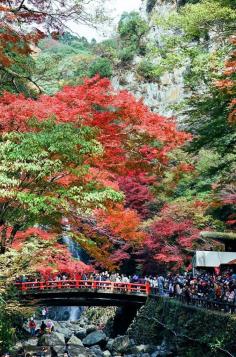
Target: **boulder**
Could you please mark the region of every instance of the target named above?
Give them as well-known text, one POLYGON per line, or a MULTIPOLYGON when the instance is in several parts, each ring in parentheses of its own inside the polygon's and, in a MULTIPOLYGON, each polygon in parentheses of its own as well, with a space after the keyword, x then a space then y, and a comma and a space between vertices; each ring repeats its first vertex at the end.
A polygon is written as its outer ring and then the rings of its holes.
POLYGON ((94 325, 88 325, 86 328, 86 334, 91 334, 89 333, 93 332, 97 330, 97 327, 94 325))
POLYGON ((23 345, 24 344, 20 341, 16 342, 17 343, 13 346, 13 350, 15 351, 19 351, 18 350, 22 349, 23 345))
POLYGON ((106 339, 106 334, 102 331, 95 331, 93 332, 92 332, 88 335, 82 340, 83 344, 86 346, 100 345, 105 343, 106 339))
POLYGON ((80 328, 76 328, 74 331, 75 336, 76 336, 80 339, 81 339, 85 338, 87 333, 86 334, 86 329, 84 328, 78 327, 80 328))
POLYGON ((151 349, 153 353, 153 347, 152 349, 150 345, 146 345, 142 344, 142 345, 135 346, 137 353, 146 353, 151 351, 151 349))
POLYGON ((23 347, 27 348, 36 347, 38 344, 38 338, 31 338, 23 342, 23 347))
POLYGON ((53 346, 51 347, 57 346, 61 346, 65 347, 65 338, 63 334, 58 332, 53 332, 50 334, 44 334, 40 339, 40 345, 47 346, 53 346))
POLYGON ((110 357, 111 355, 110 351, 108 350, 107 350, 103 352, 103 357, 110 357))
POLYGON ((109 339, 106 345, 106 349, 110 351, 112 350, 112 346, 114 339, 109 339))
POLYGON ((96 345, 92 346, 89 350, 91 354, 92 352, 92 356, 97 357, 103 357, 103 353, 99 345, 96 345))
POLYGON ((77 345, 78 346, 73 345, 69 345, 68 348, 68 350, 70 357, 91 357, 91 355, 84 347, 77 345))
POLYGON ((74 335, 72 335, 69 340, 67 344, 70 345, 79 346, 83 346, 82 342, 79 338, 74 335))
POLYGON ((134 344, 132 347, 132 339, 131 341, 131 345, 128 351, 129 353, 138 355, 142 355, 146 353, 150 354, 151 353, 152 353, 157 350, 157 347, 155 347, 151 345, 144 345, 144 344, 136 346, 134 344))
POLYGON ((66 327, 60 326, 62 327, 57 328, 57 332, 60 332, 58 333, 63 334, 66 339, 68 339, 72 336, 73 332, 71 329, 65 326, 66 327))
POLYGON ((113 341, 112 345, 112 349, 113 355, 115 351, 116 352, 123 353, 128 351, 128 350, 132 345, 132 344, 128 336, 117 336, 113 341))

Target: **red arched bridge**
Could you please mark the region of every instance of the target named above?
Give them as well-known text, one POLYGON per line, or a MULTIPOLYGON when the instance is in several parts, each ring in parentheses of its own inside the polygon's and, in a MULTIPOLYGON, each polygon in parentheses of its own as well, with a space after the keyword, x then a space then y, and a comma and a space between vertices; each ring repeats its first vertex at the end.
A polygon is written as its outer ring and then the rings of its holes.
POLYGON ((85 305, 110 306, 108 305, 120 306, 128 304, 144 304, 150 292, 150 285, 148 284, 129 283, 105 281, 96 281, 73 279, 75 280, 54 280, 42 281, 20 282, 15 283, 16 288, 19 290, 21 297, 21 301, 27 304, 33 305, 64 306, 62 305, 72 306, 85 305))

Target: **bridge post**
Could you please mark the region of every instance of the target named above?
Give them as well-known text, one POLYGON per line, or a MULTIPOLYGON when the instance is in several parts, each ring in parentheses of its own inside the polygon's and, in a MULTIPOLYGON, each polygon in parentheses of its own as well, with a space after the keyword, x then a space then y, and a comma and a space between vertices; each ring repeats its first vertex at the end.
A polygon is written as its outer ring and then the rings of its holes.
POLYGON ((27 289, 27 287, 25 283, 23 281, 21 285, 21 290, 24 291, 28 290, 27 289))
POLYGON ((93 289, 97 289, 97 281, 94 280, 92 283, 92 287, 93 289))
POLYGON ((44 288, 44 283, 45 282, 41 281, 40 280, 39 285, 40 290, 43 290, 44 288))
POLYGON ((146 294, 149 295, 150 295, 151 289, 150 283, 147 282, 146 285, 146 294))
POLYGON ((79 283, 80 279, 79 281, 78 277, 76 277, 75 282, 75 287, 78 288, 79 288, 79 283))
POLYGON ((62 281, 59 280, 57 283, 57 288, 60 289, 62 288, 62 281))
POLYGON ((127 291, 130 292, 131 292, 131 284, 129 282, 127 285, 127 291))

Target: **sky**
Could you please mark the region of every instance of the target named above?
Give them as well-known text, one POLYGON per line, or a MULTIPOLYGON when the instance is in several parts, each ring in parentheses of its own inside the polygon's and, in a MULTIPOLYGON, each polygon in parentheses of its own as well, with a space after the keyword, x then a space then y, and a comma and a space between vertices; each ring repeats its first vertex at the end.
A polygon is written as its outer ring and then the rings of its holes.
MULTIPOLYGON (((113 27, 114 29, 122 13, 126 11, 129 12, 134 10, 138 10, 141 4, 141 0, 108 0, 110 12, 111 9, 111 14, 114 19, 114 23, 113 27)), ((78 35, 83 36, 90 40, 94 38, 97 40, 101 40, 110 36, 112 32, 112 25, 109 29, 106 29, 102 28, 98 30, 82 25, 77 25, 75 29, 75 26, 73 29, 78 35)))

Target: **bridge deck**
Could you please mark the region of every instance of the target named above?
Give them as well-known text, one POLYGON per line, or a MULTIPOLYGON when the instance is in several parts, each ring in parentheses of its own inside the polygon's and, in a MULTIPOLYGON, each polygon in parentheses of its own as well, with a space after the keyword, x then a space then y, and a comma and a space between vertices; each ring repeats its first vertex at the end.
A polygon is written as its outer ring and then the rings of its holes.
POLYGON ((144 304, 150 292, 150 288, 149 284, 121 283, 106 281, 98 281, 78 280, 74 280, 56 281, 45 281, 23 282, 15 284, 21 295, 21 299, 26 303, 32 305, 72 305, 70 306, 79 305, 113 305, 136 304, 144 304))

